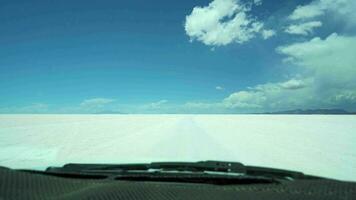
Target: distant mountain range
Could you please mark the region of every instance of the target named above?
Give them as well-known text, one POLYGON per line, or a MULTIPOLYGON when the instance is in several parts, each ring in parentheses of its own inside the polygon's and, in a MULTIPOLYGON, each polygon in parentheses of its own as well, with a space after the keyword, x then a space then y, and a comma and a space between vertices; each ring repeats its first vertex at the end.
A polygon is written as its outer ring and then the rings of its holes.
POLYGON ((262 114, 325 114, 342 115, 347 115, 356 114, 356 112, 349 112, 343 109, 294 109, 296 110, 292 110, 280 111, 273 112, 259 113, 262 114))
MULTIPOLYGON (((250 113, 253 114, 291 114, 298 115, 296 114, 309 115, 315 114, 328 115, 352 115, 356 114, 356 112, 350 112, 343 109, 293 109, 295 110, 276 111, 272 112, 254 113, 250 113)), ((127 113, 116 111, 112 111, 108 110, 106 111, 101 111, 93 113, 94 114, 121 114, 119 115, 129 114, 127 113)))

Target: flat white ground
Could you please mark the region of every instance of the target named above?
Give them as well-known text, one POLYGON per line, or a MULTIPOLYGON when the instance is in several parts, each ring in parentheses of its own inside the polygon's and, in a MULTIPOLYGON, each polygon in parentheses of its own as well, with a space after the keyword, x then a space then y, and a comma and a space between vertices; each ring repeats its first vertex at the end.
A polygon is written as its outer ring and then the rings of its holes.
POLYGON ((23 168, 44 169, 48 166, 58 166, 69 162, 82 163, 121 163, 163 161, 186 161, 215 160, 238 161, 248 165, 257 165, 295 170, 310 174, 345 180, 351 180, 356 181, 356 116, 308 115, 0 115, 0 165, 15 168, 23 168))

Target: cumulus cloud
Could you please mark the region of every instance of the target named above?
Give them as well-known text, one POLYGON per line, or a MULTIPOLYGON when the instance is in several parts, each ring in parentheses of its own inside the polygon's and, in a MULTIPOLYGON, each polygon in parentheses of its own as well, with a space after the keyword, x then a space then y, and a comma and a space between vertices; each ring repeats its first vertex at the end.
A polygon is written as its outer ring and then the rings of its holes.
POLYGON ((232 94, 228 97, 223 100, 223 104, 227 107, 232 108, 261 108, 263 103, 266 101, 266 97, 262 92, 256 91, 251 91, 253 90, 249 91, 240 91, 232 94))
POLYGON ((318 27, 320 27, 322 26, 322 22, 318 21, 309 21, 311 22, 307 22, 299 24, 290 25, 285 31, 286 32, 290 34, 303 35, 307 35, 313 33, 313 30, 318 27))
POLYGON ((351 23, 355 24, 355 20, 356 15, 354 11, 356 8, 356 1, 352 0, 315 0, 311 2, 311 3, 297 7, 288 18, 292 20, 309 20, 317 17, 322 16, 328 13, 332 14, 335 17, 340 17, 345 20, 351 23))
POLYGON ((310 71, 318 78, 322 78, 333 84, 340 83, 348 83, 347 85, 352 83, 356 84, 356 58, 355 54, 356 48, 356 36, 341 36, 334 33, 324 39, 317 37, 305 42, 295 43, 276 48, 278 53, 286 55, 291 63, 301 66, 310 71))
POLYGON ((292 79, 285 82, 281 83, 280 82, 280 86, 285 89, 292 89, 290 90, 300 89, 306 87, 306 85, 304 81, 302 80, 292 79))
MULTIPOLYGON (((194 8, 190 15, 186 16, 185 27, 186 34, 190 37, 191 41, 196 40, 211 46, 221 46, 233 43, 244 43, 250 40, 263 30, 264 24, 248 14, 252 7, 243 3, 239 0, 213 0, 208 6, 202 7, 198 6, 194 8)), ((255 1, 256 5, 261 1, 255 1)), ((267 34, 272 35, 271 30, 267 34)))
MULTIPOLYGON (((328 108, 340 108, 352 110, 356 110, 356 37, 351 34, 333 33, 324 38, 316 37, 306 40, 287 44, 276 48, 276 52, 284 57, 286 65, 293 67, 298 76, 281 82, 267 83, 258 85, 234 92, 221 101, 213 103, 201 103, 197 102, 184 105, 193 108, 212 110, 233 110, 237 112, 252 112, 273 111, 289 109, 328 108)), ((250 10, 238 1, 219 1, 215 0, 207 7, 196 7, 187 19, 186 28, 187 33, 191 38, 202 42, 208 45, 225 45, 233 42, 242 43, 247 41, 259 33, 266 39, 275 35, 274 30, 264 29, 263 23, 251 18, 247 14, 250 10), (243 13, 248 25, 252 23, 260 23, 261 27, 252 33, 252 37, 242 40, 234 34, 224 34, 226 23, 230 23, 239 13, 243 13), (222 8, 217 9, 215 4, 223 4, 229 2, 230 6, 223 12, 222 8), (207 24, 203 24, 205 16, 209 19, 207 24), (202 20, 199 25, 191 25, 199 20, 202 20)), ((298 6, 288 18, 291 25, 286 28, 287 33, 299 35, 310 35, 315 29, 323 25, 322 20, 337 19, 352 27, 356 27, 355 18, 356 0, 315 0, 308 4, 298 6)))
POLYGON ((269 29, 270 30, 264 30, 262 31, 262 35, 263 39, 270 39, 268 38, 272 37, 276 35, 276 32, 273 30, 269 29))
MULTIPOLYGON (((277 52, 286 56, 285 60, 290 64, 298 66, 300 70, 304 72, 304 77, 313 80, 312 88, 307 95, 313 98, 315 102, 319 102, 319 106, 331 107, 329 106, 340 107, 344 107, 356 109, 356 56, 354 56, 356 49, 356 36, 348 35, 349 36, 333 33, 324 39, 316 37, 307 41, 294 43, 282 46, 277 48, 277 52)), ((329 16, 325 19, 336 19, 350 27, 356 28, 355 17, 356 1, 352 0, 315 0, 306 5, 297 7, 289 17, 288 19, 302 21, 303 26, 290 26, 286 31, 290 33, 306 35, 312 32, 315 27, 320 27, 322 24, 314 19, 321 16, 329 16), (306 22, 308 19, 313 21, 306 22)))
POLYGON ((341 36, 336 34, 332 34, 324 39, 316 37, 308 41, 295 43, 283 46, 277 48, 277 52, 288 57, 289 65, 294 65, 305 73, 299 79, 295 78, 282 82, 261 84, 242 91, 237 91, 226 98, 222 101, 225 106, 236 110, 263 111, 267 111, 304 108, 325 108, 335 107, 354 110, 356 109, 356 56, 353 55, 356 50, 356 37, 348 36, 341 36))
POLYGON ((297 42, 278 47, 276 51, 287 58, 289 66, 293 66, 298 69, 298 76, 281 82, 267 83, 258 85, 234 92, 221 101, 213 103, 204 103, 198 102, 186 104, 185 107, 192 110, 217 112, 220 111, 228 112, 230 111, 242 113, 247 112, 257 112, 276 111, 294 109, 335 108, 342 108, 348 110, 356 110, 356 56, 354 55, 356 50, 356 36, 344 36, 333 33, 324 39, 318 37, 302 42, 297 42))
POLYGON ((305 107, 304 102, 309 99, 305 97, 305 93, 311 89, 307 87, 307 82, 310 82, 310 80, 305 80, 291 79, 284 82, 270 83, 262 84, 252 87, 250 87, 246 90, 236 92, 232 94, 226 98, 222 101, 223 105, 228 108, 235 109, 238 111, 265 111, 278 110, 289 109, 301 106, 305 107))
MULTIPOLYGON (((224 106, 239 111, 247 110, 252 111, 268 111, 289 109, 326 108, 342 108, 356 111, 356 36, 349 36, 333 33, 325 38, 315 37, 310 40, 292 43, 278 47, 276 51, 285 57, 286 64, 290 66, 294 66, 299 75, 298 78, 294 78, 281 82, 263 84, 247 88, 246 90, 238 91, 225 98, 222 102, 224 106)), ((312 31, 312 27, 321 26, 321 22, 306 22, 309 28, 293 29, 295 33, 304 34, 308 34, 312 31)), ((308 16, 317 16, 316 11, 304 15, 304 19, 308 16)), ((298 12, 295 13, 294 19, 302 18, 301 16, 297 17, 298 12)), ((341 1, 336 1, 337 5, 341 1)), ((308 7, 302 9, 312 9, 308 7)))
POLYGON ((337 105, 341 103, 341 99, 345 100, 348 99, 350 104, 355 104, 356 102, 352 102, 354 98, 353 97, 356 91, 356 56, 354 56, 356 49, 356 37, 348 36, 341 36, 334 33, 324 39, 317 37, 305 42, 291 44, 277 48, 277 52, 286 55, 291 63, 299 66, 306 70, 315 81, 314 88, 321 102, 327 100, 329 104, 333 104, 337 105))
POLYGON ((254 0, 254 4, 260 6, 258 5, 262 5, 262 0, 254 0))
POLYGON ((320 74, 327 76, 337 77, 337 80, 342 81, 340 80, 349 81, 354 80, 356 69, 355 63, 356 59, 354 55, 356 48, 356 36, 341 36, 335 33, 333 33, 324 40, 318 37, 316 37, 306 42, 296 43, 284 46, 277 48, 277 51, 282 54, 287 55, 292 62, 301 66, 303 66, 314 71, 315 73, 320 74))
POLYGON ((352 110, 356 110, 356 57, 353 55, 356 50, 356 37, 350 36, 341 36, 334 33, 324 39, 317 37, 304 42, 298 42, 279 47, 277 48, 277 52, 287 57, 290 65, 297 67, 303 74, 299 76, 282 82, 268 83, 258 85, 250 87, 245 90, 234 92, 220 102, 212 103, 196 103, 190 107, 199 107, 211 110, 216 109, 225 110, 223 109, 233 110, 237 112, 259 112, 285 110, 291 109, 330 108, 340 108, 352 110))
POLYGON ((289 19, 296 20, 313 18, 324 14, 325 7, 323 7, 319 0, 318 3, 314 2, 312 4, 303 6, 298 6, 289 17, 289 19))

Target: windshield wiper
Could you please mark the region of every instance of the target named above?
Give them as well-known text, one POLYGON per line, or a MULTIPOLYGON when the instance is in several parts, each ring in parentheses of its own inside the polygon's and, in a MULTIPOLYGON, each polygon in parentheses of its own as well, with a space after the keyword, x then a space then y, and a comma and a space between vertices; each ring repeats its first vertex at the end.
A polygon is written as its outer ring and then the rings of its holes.
POLYGON ((271 177, 267 177, 256 175, 251 176, 246 174, 246 168, 243 164, 236 162, 206 161, 201 161, 199 162, 156 162, 144 164, 67 164, 62 167, 49 167, 46 171, 42 173, 64 177, 89 178, 96 176, 95 178, 106 178, 118 180, 147 181, 183 182, 198 183, 221 184, 250 184, 273 183, 278 183, 278 181, 271 177))
POLYGON ((67 164, 62 167, 50 167, 42 172, 34 172, 50 175, 75 178, 104 178, 117 180, 156 181, 185 182, 223 184, 239 184, 272 183, 278 183, 282 181, 289 181, 297 179, 317 179, 317 177, 306 175, 300 172, 269 168, 246 166, 240 163, 236 162, 208 161, 202 161, 198 162, 158 162, 138 164, 67 164))
POLYGON ((156 162, 145 164, 89 164, 67 164, 62 167, 51 167, 47 168, 46 172, 117 172, 140 171, 147 171, 151 172, 158 171, 164 172, 168 171, 204 172, 229 173, 242 174, 246 173, 246 168, 243 164, 236 162, 205 161, 198 162, 156 162))

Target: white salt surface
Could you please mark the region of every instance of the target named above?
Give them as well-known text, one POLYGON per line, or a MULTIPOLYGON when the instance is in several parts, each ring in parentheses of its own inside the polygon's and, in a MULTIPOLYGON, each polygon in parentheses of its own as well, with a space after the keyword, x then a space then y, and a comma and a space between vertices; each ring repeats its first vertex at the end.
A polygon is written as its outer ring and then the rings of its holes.
POLYGON ((300 171, 309 174, 344 180, 351 180, 356 181, 356 116, 318 115, 0 115, 0 165, 13 168, 44 169, 48 166, 59 166, 69 162, 82 163, 127 163, 161 161, 189 161, 212 160, 239 161, 247 165, 253 165, 280 168, 300 171))

